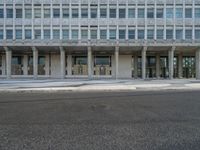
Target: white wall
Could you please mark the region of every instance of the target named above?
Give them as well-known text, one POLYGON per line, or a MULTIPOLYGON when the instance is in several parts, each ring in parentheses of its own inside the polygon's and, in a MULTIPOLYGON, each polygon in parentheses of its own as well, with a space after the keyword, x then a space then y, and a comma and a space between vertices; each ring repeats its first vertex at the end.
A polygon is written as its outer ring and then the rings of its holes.
POLYGON ((119 76, 118 74, 119 78, 132 78, 132 72, 131 68, 132 70, 132 64, 131 66, 132 60, 132 56, 130 55, 119 55, 119 76))

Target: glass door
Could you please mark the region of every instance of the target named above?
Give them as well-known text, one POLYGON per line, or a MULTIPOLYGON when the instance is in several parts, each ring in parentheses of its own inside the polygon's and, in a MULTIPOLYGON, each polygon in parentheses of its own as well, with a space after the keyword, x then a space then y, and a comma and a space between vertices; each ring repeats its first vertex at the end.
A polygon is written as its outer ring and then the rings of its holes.
POLYGON ((185 57, 183 57, 183 77, 186 78, 195 78, 195 57, 189 56, 185 57))
POLYGON ((94 59, 94 75, 98 75, 103 76, 110 75, 112 74, 111 61, 111 56, 95 56, 94 59))
POLYGON ((23 66, 22 61, 22 59, 23 61, 22 56, 13 56, 12 59, 12 70, 11 68, 12 72, 12 75, 23 75, 23 69, 22 71, 23 66))
POLYGON ((73 61, 72 68, 72 75, 87 75, 88 73, 87 57, 88 56, 73 56, 72 59, 73 60, 72 63, 73 61))

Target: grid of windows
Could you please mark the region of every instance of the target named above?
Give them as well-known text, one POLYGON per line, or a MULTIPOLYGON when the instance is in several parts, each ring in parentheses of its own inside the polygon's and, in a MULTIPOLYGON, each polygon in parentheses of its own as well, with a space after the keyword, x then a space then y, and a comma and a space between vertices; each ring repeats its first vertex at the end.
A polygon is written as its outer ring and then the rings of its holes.
POLYGON ((50 39, 51 38, 50 34, 50 30, 49 29, 45 29, 44 32, 44 39, 50 39))
POLYGON ((6 14, 7 18, 13 18, 13 9, 6 9, 6 14))
POLYGON ((122 8, 124 9, 119 9, 119 18, 126 18, 126 9, 122 8))
MULTIPOLYGON (((70 16, 70 8, 71 10, 71 17, 74 18, 80 18, 78 17, 85 18, 97 18, 99 13, 100 18, 107 18, 107 14, 109 13, 109 18, 135 18, 136 10, 135 11, 136 8, 121 8, 117 9, 112 7, 110 8, 108 13, 107 10, 109 9, 105 8, 108 6, 102 8, 98 8, 96 5, 96 7, 92 7, 90 10, 90 15, 88 15, 89 11, 87 7, 80 8, 81 10, 79 15, 79 8, 70 7, 66 8, 65 7, 61 8, 53 8, 52 10, 53 18, 58 18, 62 17, 65 18, 69 18, 70 16), (60 9, 62 9, 62 15, 61 13, 60 15, 61 11, 60 9)), ((178 7, 174 9, 173 7, 161 8, 153 9, 155 8, 147 8, 147 9, 139 7, 140 8, 137 8, 137 17, 140 18, 145 18, 145 13, 147 18, 164 18, 164 12, 166 12, 165 14, 167 19, 173 18, 174 16, 177 18, 192 18, 193 16, 193 11, 194 13, 194 17, 196 18, 200 18, 200 8, 191 8, 193 7, 183 9, 183 7, 178 7)), ((13 11, 13 8, 6 8, 6 12, 5 10, 6 15, 4 15, 4 9, 0 7, 0 18, 5 18, 3 17, 10 18, 14 18, 12 17, 19 18, 23 18, 23 9, 21 8, 17 8, 13 11), (14 12, 15 11, 16 15, 14 17, 14 12)), ((43 12, 41 6, 40 7, 35 5, 36 7, 35 9, 33 6, 34 10, 34 18, 41 18, 41 14, 42 15, 46 18, 50 18, 51 17, 51 13, 50 4, 49 7, 44 7, 44 8, 43 12)), ((26 8, 26 6, 24 10, 25 12, 24 18, 27 18, 31 19, 32 17, 32 8, 26 8)))
POLYGON ((44 9, 44 18, 50 18, 51 17, 51 13, 50 9, 44 9))
POLYGON ((4 10, 2 9, 0 9, 0 18, 4 18, 4 10))
POLYGON ((15 35, 17 40, 18 39, 22 39, 22 30, 16 30, 15 35))
POLYGON ((156 17, 159 18, 163 18, 164 14, 164 10, 162 8, 158 8, 156 13, 156 17))
POLYGON ((0 39, 3 39, 3 30, 0 30, 0 39))
POLYGON ((105 8, 101 8, 100 11, 100 18, 107 18, 107 9, 105 8))
POLYGON ((110 9, 110 18, 116 18, 116 9, 110 9))
MULTIPOLYGON (((188 40, 192 40, 193 38, 193 30, 191 29, 185 29, 185 31, 182 29, 176 29, 174 32, 174 29, 165 29, 167 30, 161 29, 157 29, 155 35, 155 30, 153 29, 147 29, 146 31, 143 29, 137 29, 139 30, 131 29, 127 29, 127 31, 124 27, 124 29, 119 29, 118 31, 115 29, 109 29, 108 31, 109 35, 107 38, 107 29, 99 29, 99 38, 102 39, 135 39, 136 34, 137 32, 137 39, 145 39, 145 33, 146 35, 146 39, 156 39, 160 40, 165 39, 170 40, 174 39, 181 40, 185 39, 188 40), (183 36, 184 34, 185 32, 185 36, 183 36)), ((80 32, 80 38, 83 39, 97 39, 98 37, 98 30, 96 29, 90 29, 90 31, 87 29, 81 29, 80 32)), ((51 29, 44 29, 43 32, 43 38, 41 32, 42 34, 41 29, 35 29, 33 32, 33 39, 51 39, 51 29)), ((62 29, 62 34, 60 37, 60 29, 53 29, 52 32, 52 38, 55 39, 70 39, 69 33, 69 29, 62 29)), ((13 37, 13 29, 7 29, 5 35, 6 35, 5 39, 22 39, 23 37, 23 30, 21 29, 16 29, 15 32, 15 37, 13 37)), ((71 39, 75 40, 79 38, 79 30, 77 29, 72 29, 71 32, 71 39)), ((32 39, 32 30, 30 29, 24 29, 24 38, 27 39, 32 39)), ((200 29, 195 29, 194 34, 194 38, 196 39, 200 39, 200 29)), ((4 30, 0 28, 0 40, 4 39, 4 30)))
POLYGON ((22 16, 22 9, 16 9, 16 18, 22 18, 23 14, 22 16))
POLYGON ((86 8, 82 8, 81 11, 81 17, 84 18, 88 18, 88 9, 86 8))
POLYGON ((25 18, 27 19, 31 19, 32 17, 32 10, 30 9, 25 9, 25 18))
POLYGON ((32 39, 32 33, 31 29, 26 29, 25 32, 25 39, 32 39))
POLYGON ((107 39, 107 30, 102 30, 104 29, 100 30, 100 39, 107 39))
POLYGON ((69 9, 64 9, 62 10, 63 16, 63 18, 69 18, 69 9))
POLYGON ((133 8, 129 8, 128 11, 128 18, 135 18, 135 9, 133 8))

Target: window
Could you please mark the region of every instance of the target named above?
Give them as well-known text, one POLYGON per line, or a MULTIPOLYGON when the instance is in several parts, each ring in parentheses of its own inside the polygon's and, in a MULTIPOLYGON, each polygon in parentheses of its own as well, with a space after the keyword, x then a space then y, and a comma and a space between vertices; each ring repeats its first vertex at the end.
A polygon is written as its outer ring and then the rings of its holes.
POLYGON ((173 39, 173 30, 169 29, 167 29, 166 32, 166 39, 173 39))
POLYGON ((200 39, 200 29, 196 29, 195 32, 195 39, 200 39))
POLYGON ((72 18, 78 18, 79 17, 78 10, 79 9, 72 9, 72 18))
POLYGON ((119 9, 119 18, 126 18, 126 10, 124 9, 119 9))
POLYGON ((17 36, 14 38, 18 39, 22 39, 22 30, 16 30, 15 36, 17 36))
POLYGON ((32 39, 32 33, 31 29, 26 29, 25 32, 25 39, 32 39))
POLYGON ((164 35, 164 30, 162 29, 158 29, 157 32, 157 39, 163 39, 164 35))
POLYGON ((145 31, 143 30, 138 30, 138 39, 144 39, 144 37, 145 31))
POLYGON ((129 29, 128 32, 128 39, 135 39, 135 30, 129 29))
POLYGON ((107 39, 107 30, 100 30, 100 39, 107 39))
POLYGON ((0 39, 1 39, 5 38, 3 36, 3 30, 0 30, 0 39))
POLYGON ((176 8, 176 18, 183 18, 183 9, 181 8, 176 8))
POLYGON ((192 39, 192 30, 188 29, 186 30, 185 31, 185 39, 190 40, 192 39))
POLYGON ((179 29, 177 29, 176 32, 176 39, 183 39, 183 30, 179 29))
POLYGON ((60 9, 53 9, 53 18, 60 18, 60 9))
POLYGON ((119 39, 126 39, 126 30, 119 30, 119 39))
POLYGON ((22 9, 16 9, 16 18, 22 18, 22 9))
POLYGON ((69 18, 69 9, 63 9, 63 18, 69 18))
POLYGON ((13 39, 13 30, 9 30, 11 29, 7 30, 6 31, 6 39, 13 39))
POLYGON ((116 30, 111 29, 110 31, 109 29, 109 39, 116 39, 116 30))
POLYGON ((147 11, 147 18, 154 18, 154 9, 152 8, 148 8, 147 11))
POLYGON ((81 30, 81 39, 88 39, 88 30, 81 30))
POLYGON ((84 8, 82 8, 81 11, 81 18, 88 18, 88 9, 84 8))
POLYGON ((0 18, 4 18, 4 10, 2 9, 0 9, 0 18))
POLYGON ((41 30, 34 30, 34 38, 37 39, 41 39, 41 30))
POLYGON ((128 18, 135 18, 135 9, 133 8, 129 8, 128 11, 128 18))
POLYGON ((100 18, 107 18, 107 9, 105 8, 106 9, 102 8, 100 10, 100 18))
POLYGON ((41 9, 34 9, 34 17, 37 18, 41 18, 41 9))
POLYGON ((110 9, 110 18, 116 18, 116 9, 110 9))
POLYGON ((97 18, 97 9, 96 8, 92 8, 91 11, 91 18, 97 18))
POLYGON ((163 14, 163 9, 161 8, 162 9, 158 8, 157 10, 156 17, 159 18, 163 18, 164 14, 163 16, 164 12, 163 14))
POLYGON ((97 30, 91 30, 91 39, 97 39, 97 30))
POLYGON ((7 18, 13 18, 13 9, 6 9, 7 14, 7 18))
POLYGON ((78 30, 72 30, 72 39, 78 39, 78 30))
POLYGON ((49 29, 45 29, 44 32, 44 39, 50 39, 51 38, 51 34, 49 33, 51 33, 49 29))
POLYGON ((173 8, 166 8, 166 18, 173 18, 173 8))
POLYGON ((195 18, 200 18, 200 8, 195 8, 195 18))
POLYGON ((63 39, 69 39, 69 30, 65 29, 62 31, 63 36, 62 34, 63 39))
POLYGON ((32 10, 30 9, 25 9, 25 18, 28 19, 32 19, 32 10))
POLYGON ((51 13, 50 9, 44 9, 44 18, 50 18, 51 17, 51 13))
POLYGON ((192 18, 192 8, 186 8, 185 11, 185 18, 192 18))
POLYGON ((145 16, 145 9, 141 8, 139 8, 138 11, 138 18, 144 18, 145 16))
POLYGON ((147 39, 154 39, 154 30, 147 30, 147 39))
POLYGON ((53 32, 53 39, 60 39, 60 30, 58 29, 54 29, 53 32))

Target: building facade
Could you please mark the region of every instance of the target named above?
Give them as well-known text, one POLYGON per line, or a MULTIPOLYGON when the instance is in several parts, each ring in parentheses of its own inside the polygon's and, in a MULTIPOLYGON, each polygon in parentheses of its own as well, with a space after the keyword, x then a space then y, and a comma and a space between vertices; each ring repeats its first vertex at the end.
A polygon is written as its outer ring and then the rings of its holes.
POLYGON ((91 79, 100 78, 134 78, 167 78, 171 79, 176 78, 195 78, 200 79, 200 0, 0 0, 0 78, 12 78, 23 77, 38 78, 42 77, 47 78, 87 78, 91 79))

